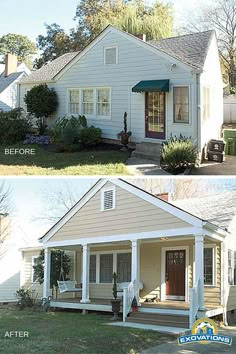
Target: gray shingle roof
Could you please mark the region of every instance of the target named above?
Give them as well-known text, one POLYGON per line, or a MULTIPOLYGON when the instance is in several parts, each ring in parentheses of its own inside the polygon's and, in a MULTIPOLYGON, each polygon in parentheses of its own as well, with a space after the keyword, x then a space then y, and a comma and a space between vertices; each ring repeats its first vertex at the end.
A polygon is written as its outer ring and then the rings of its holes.
POLYGON ((228 229, 229 226, 236 214, 236 190, 221 193, 203 197, 187 199, 183 200, 178 200, 171 203, 178 207, 202 219, 210 222, 222 228, 228 229))
POLYGON ((203 68, 208 51, 209 46, 212 38, 215 32, 212 30, 202 32, 185 35, 177 37, 173 37, 159 40, 151 40, 147 42, 153 46, 163 51, 181 61, 195 68, 203 68))
POLYGON ((11 74, 6 77, 4 75, 4 71, 0 76, 0 93, 1 93, 10 85, 17 79, 22 75, 22 72, 16 72, 11 74))
POLYGON ((51 62, 45 65, 36 71, 32 72, 32 74, 20 81, 20 83, 35 82, 46 82, 52 80, 69 62, 79 53, 77 52, 72 52, 63 55, 59 57, 51 62))

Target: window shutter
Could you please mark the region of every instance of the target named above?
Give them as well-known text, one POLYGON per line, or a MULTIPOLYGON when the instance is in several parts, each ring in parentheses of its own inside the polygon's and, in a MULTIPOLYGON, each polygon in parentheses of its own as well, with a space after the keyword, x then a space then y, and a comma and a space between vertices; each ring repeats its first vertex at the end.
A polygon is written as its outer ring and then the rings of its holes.
POLYGON ((111 190, 104 191, 103 200, 103 210, 109 210, 114 208, 114 191, 113 189, 111 190))

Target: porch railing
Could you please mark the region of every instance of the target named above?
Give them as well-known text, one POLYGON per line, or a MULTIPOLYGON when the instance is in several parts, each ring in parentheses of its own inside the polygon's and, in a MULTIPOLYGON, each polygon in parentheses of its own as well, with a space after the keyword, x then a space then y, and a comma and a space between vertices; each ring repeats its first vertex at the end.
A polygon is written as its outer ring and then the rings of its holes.
POLYGON ((125 322, 127 316, 130 312, 131 311, 132 303, 134 296, 135 288, 134 290, 135 285, 135 281, 131 281, 127 286, 128 287, 124 287, 123 292, 123 322, 125 322))
POLYGON ((195 320, 200 306, 200 302, 199 295, 201 290, 200 289, 200 278, 198 278, 195 284, 191 289, 190 287, 190 294, 189 292, 190 297, 190 301, 189 316, 189 325, 191 329, 195 320))

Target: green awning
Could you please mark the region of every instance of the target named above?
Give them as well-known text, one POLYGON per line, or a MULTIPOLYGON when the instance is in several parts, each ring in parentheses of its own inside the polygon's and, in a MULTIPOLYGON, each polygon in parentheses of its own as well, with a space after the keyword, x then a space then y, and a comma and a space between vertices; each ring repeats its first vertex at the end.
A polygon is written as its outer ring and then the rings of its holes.
POLYGON ((169 92, 169 80, 149 80, 147 81, 141 81, 135 85, 132 89, 132 92, 169 92))

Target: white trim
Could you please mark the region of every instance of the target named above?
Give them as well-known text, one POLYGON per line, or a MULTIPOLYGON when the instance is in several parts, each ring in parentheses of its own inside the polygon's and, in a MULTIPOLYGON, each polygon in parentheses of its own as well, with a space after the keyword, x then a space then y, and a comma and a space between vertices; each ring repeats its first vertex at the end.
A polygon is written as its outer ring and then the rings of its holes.
POLYGON ((96 282, 91 283, 90 281, 89 284, 113 284, 111 283, 113 282, 109 283, 100 282, 100 256, 104 254, 112 254, 113 256, 113 273, 116 272, 117 274, 117 254, 126 253, 131 253, 131 250, 129 249, 125 249, 127 250, 121 249, 123 250, 114 250, 96 251, 90 252, 90 255, 95 255, 96 257, 96 282))
POLYGON ((105 187, 101 189, 101 210, 102 212, 106 212, 112 210, 114 210, 116 207, 116 187, 114 186, 110 186, 112 187, 105 187), (106 209, 104 209, 104 196, 105 192, 108 192, 106 191, 111 191, 113 192, 112 199, 112 208, 106 209))
POLYGON ((104 60, 103 61, 104 65, 106 65, 110 66, 111 65, 117 65, 119 63, 118 56, 118 46, 104 46, 103 49, 104 60), (116 62, 114 63, 109 63, 107 64, 106 61, 106 50, 108 49, 112 49, 115 48, 116 50, 116 62))
MULTIPOLYGON (((204 244, 204 249, 207 248, 212 248, 212 284, 205 284, 204 282, 204 287, 215 287, 217 286, 216 281, 216 273, 217 275, 216 266, 216 244, 204 244)), ((203 263, 204 261, 204 256, 203 258, 203 263)), ((204 269, 204 264, 203 267, 204 269)))
POLYGON ((100 121, 105 120, 111 120, 111 109, 112 105, 111 98, 111 94, 112 88, 109 86, 96 86, 92 85, 94 86, 83 87, 85 86, 75 87, 71 87, 67 88, 66 103, 66 114, 67 116, 78 115, 83 115, 89 120, 96 120, 100 121), (98 115, 97 104, 98 104, 97 100, 98 96, 98 90, 100 89, 107 89, 109 92, 109 103, 108 101, 109 107, 109 115, 105 116, 98 115), (93 92, 93 114, 87 114, 83 112, 83 91, 86 90, 92 90, 93 92), (71 113, 69 109, 70 100, 69 99, 69 95, 70 91, 78 91, 79 95, 79 108, 77 113, 71 113))
POLYGON ((188 274, 189 260, 189 246, 172 246, 168 247, 162 247, 161 250, 161 301, 167 300, 166 299, 166 286, 165 281, 166 255, 166 251, 173 250, 173 251, 178 250, 185 250, 186 253, 185 258, 185 302, 189 302, 189 278, 188 274))
POLYGON ((176 84, 171 87, 173 92, 172 96, 173 100, 172 99, 173 107, 173 112, 172 123, 173 125, 182 126, 188 126, 192 125, 192 107, 191 105, 192 101, 191 99, 192 95, 191 90, 191 86, 190 84, 186 85, 182 84, 183 85, 179 84, 179 85, 176 84), (175 113, 174 104, 175 106, 174 97, 174 89, 177 88, 181 88, 183 87, 187 87, 188 89, 188 107, 189 109, 188 122, 184 121, 185 122, 177 121, 176 123, 175 118, 175 113))
POLYGON ((194 72, 202 72, 202 70, 198 70, 189 65, 184 63, 180 60, 175 58, 163 51, 146 42, 145 42, 130 34, 116 28, 109 24, 98 36, 77 55, 53 78, 55 81, 64 75, 65 72, 67 71, 76 63, 83 57, 97 44, 108 34, 111 32, 115 33, 130 41, 155 54, 169 61, 174 64, 176 64, 183 69, 190 73, 194 70, 194 72))
POLYGON ((80 238, 72 240, 68 240, 47 242, 44 244, 44 248, 47 247, 61 247, 66 246, 81 245, 85 243, 91 244, 99 244, 111 242, 127 241, 131 241, 137 239, 137 240, 154 239, 165 237, 171 238, 174 237, 188 235, 186 236, 193 235, 200 229, 192 227, 186 228, 174 229, 145 232, 139 233, 125 234, 121 234, 109 236, 88 237, 80 238))

